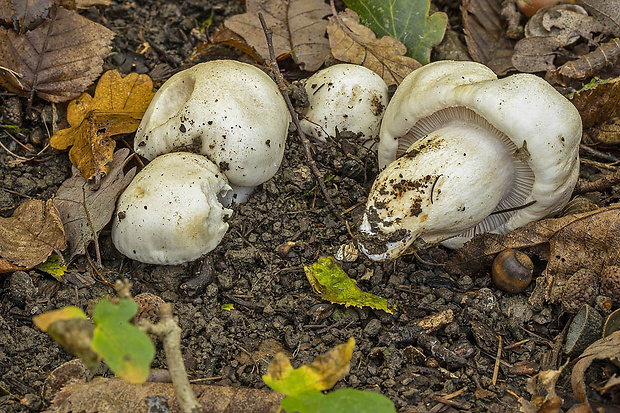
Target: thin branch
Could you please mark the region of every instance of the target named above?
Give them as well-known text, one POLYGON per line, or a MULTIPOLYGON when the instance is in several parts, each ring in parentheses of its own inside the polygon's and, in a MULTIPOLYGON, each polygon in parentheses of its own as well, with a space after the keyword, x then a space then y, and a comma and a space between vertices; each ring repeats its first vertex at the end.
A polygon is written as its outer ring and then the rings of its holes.
POLYGON ((202 413, 204 410, 196 397, 189 381, 183 360, 180 348, 181 334, 181 329, 172 315, 172 307, 170 303, 165 303, 160 306, 160 320, 156 325, 144 320, 139 323, 138 327, 145 332, 156 335, 161 338, 166 356, 168 368, 179 406, 184 413, 202 413))
POLYGON ((269 51, 269 62, 268 66, 274 77, 281 93, 286 103, 295 125, 299 136, 304 146, 305 154, 311 169, 317 180, 319 186, 330 209, 335 216, 340 222, 344 221, 343 217, 333 203, 327 191, 323 177, 314 159, 313 159, 309 141, 302 129, 299 120, 287 93, 287 88, 283 77, 278 66, 274 50, 272 38, 272 31, 267 26, 261 12, 258 15, 265 35, 269 51))

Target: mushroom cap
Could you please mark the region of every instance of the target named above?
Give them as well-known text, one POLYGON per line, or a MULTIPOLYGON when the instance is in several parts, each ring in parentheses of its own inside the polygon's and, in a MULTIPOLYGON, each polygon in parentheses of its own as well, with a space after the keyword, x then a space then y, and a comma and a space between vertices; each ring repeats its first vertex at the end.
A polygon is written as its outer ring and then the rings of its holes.
POLYGON ((137 130, 134 147, 136 152, 150 160, 161 154, 181 150, 204 154, 226 174, 231 186, 252 187, 267 181, 277 172, 283 156, 291 116, 275 82, 261 70, 248 64, 230 60, 217 60, 199 64, 172 76, 156 93, 137 130))
POLYGON ((177 152, 158 156, 141 171, 137 175, 119 198, 112 226, 112 240, 116 248, 127 257, 149 264, 178 264, 192 261, 214 249, 219 243, 228 229, 228 225, 225 221, 233 212, 222 206, 220 199, 231 189, 226 178, 212 162, 203 156, 191 153, 177 152))
MULTIPOLYGON (((477 128, 489 129, 502 138, 515 156, 515 168, 529 169, 530 178, 524 177, 525 181, 533 179, 517 198, 519 205, 507 205, 516 210, 498 214, 504 217, 483 230, 505 233, 557 211, 567 203, 578 177, 578 152, 582 129, 581 119, 575 107, 543 79, 529 74, 518 74, 499 80, 493 72, 483 65, 472 62, 439 61, 425 66, 413 72, 403 80, 389 104, 382 122, 378 152, 380 168, 384 168, 405 152, 413 143, 454 122, 453 114, 459 112, 477 128)), ((443 243, 457 248, 474 235, 470 232, 443 243)), ((507 203, 496 207, 495 214, 506 210, 507 203)), ((493 167, 499 170, 504 166, 498 158, 493 167)), ((432 241, 441 240, 442 233, 433 234, 432 241)), ((388 232, 394 233, 399 230, 398 225, 392 225, 388 232)), ((375 233, 366 223, 365 231, 375 233)), ((461 193, 467 193, 468 187, 461 187, 461 193)), ((445 240, 457 234, 447 234, 445 240)))
POLYGON ((300 121, 303 132, 324 142, 327 136, 335 136, 335 130, 341 131, 349 131, 356 134, 362 133, 363 137, 369 140, 375 139, 379 133, 381 119, 388 101, 388 89, 386 84, 380 76, 366 67, 350 64, 336 64, 318 72, 306 80, 305 88, 310 104, 309 108, 305 115, 306 119, 300 121))

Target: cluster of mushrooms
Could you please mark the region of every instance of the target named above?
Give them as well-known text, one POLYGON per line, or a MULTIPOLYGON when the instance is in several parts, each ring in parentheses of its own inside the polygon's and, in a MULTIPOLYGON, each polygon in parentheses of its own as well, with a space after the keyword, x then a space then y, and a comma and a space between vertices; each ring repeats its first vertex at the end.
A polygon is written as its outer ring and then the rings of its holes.
MULTIPOLYGON (((346 64, 335 65, 316 73, 305 82, 310 105, 301 123, 305 133, 321 140, 345 129, 372 142, 379 136, 378 154, 381 171, 371 189, 359 233, 359 249, 374 261, 398 258, 409 246, 420 247, 440 243, 454 249, 481 232, 505 233, 558 211, 567 203, 578 177, 578 148, 582 131, 580 115, 572 104, 545 81, 534 75, 518 74, 500 79, 486 66, 472 62, 439 61, 415 70, 400 84, 389 103, 387 87, 380 77, 364 67, 346 64)), ((152 161, 138 174, 119 199, 112 230, 113 242, 120 252, 138 261, 157 264, 177 264, 195 260, 215 248, 227 231, 230 202, 243 202, 255 187, 275 175, 283 156, 290 115, 275 82, 258 68, 234 61, 214 61, 201 64, 173 76, 157 92, 140 125, 135 140, 135 152, 152 161)))

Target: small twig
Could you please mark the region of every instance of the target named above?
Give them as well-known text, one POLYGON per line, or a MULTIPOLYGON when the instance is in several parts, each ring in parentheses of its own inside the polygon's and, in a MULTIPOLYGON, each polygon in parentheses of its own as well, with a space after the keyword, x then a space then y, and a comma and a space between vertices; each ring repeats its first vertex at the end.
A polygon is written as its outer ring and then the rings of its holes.
POLYGON ((620 160, 620 159, 615 156, 595 149, 582 143, 581 145, 580 143, 580 150, 581 150, 587 153, 600 159, 603 159, 612 162, 616 162, 620 160))
POLYGON ((304 133, 299 122, 299 120, 288 95, 286 86, 282 75, 278 66, 274 50, 271 29, 267 27, 264 19, 262 13, 258 13, 259 17, 266 39, 269 51, 269 56, 270 60, 268 65, 273 75, 290 112, 300 138, 304 147, 306 157, 310 167, 318 182, 318 184, 329 207, 332 212, 340 222, 345 221, 333 203, 325 185, 322 174, 318 168, 316 163, 313 158, 309 140, 304 133))
POLYGON ((148 333, 157 335, 162 341, 166 357, 168 368, 179 406, 184 413, 198 413, 203 412, 203 408, 196 397, 189 381, 183 360, 180 348, 181 334, 181 329, 172 315, 172 307, 170 303, 165 303, 160 306, 160 320, 157 324, 153 324, 143 319, 138 325, 140 329, 148 333))
POLYGON ((616 184, 620 183, 620 171, 616 171, 606 175, 601 178, 594 181, 587 181, 580 179, 576 185, 575 192, 579 193, 596 192, 601 192, 605 191, 609 189, 616 184))
POLYGON ((499 338, 498 347, 495 363, 492 379, 492 385, 494 386, 496 385, 499 372, 501 358, 502 352, 502 336, 500 335, 497 337, 499 338))
POLYGON ((617 171, 618 169, 618 163, 620 162, 605 163, 599 162, 584 158, 580 158, 580 163, 587 165, 591 165, 601 169, 604 169, 613 171, 617 171))

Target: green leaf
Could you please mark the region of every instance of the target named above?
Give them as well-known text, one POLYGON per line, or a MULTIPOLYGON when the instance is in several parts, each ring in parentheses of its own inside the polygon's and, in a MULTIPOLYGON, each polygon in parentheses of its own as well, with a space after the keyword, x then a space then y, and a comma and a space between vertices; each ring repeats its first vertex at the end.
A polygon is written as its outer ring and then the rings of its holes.
POLYGON ((51 275, 59 281, 62 281, 62 277, 67 269, 66 264, 65 266, 61 257, 55 253, 52 253, 45 262, 40 264, 36 266, 36 268, 47 273, 51 275))
POLYGON ((230 304, 223 304, 221 305, 221 309, 225 311, 230 311, 234 309, 234 304, 228 303, 230 304))
POLYGON ((430 0, 345 0, 345 4, 351 9, 358 13, 362 23, 374 31, 377 37, 390 36, 399 40, 408 48, 407 56, 411 57, 423 64, 429 63, 431 48, 440 43, 443 38, 446 28, 448 19, 446 14, 442 12, 436 12, 429 16, 430 0))
POLYGON ((393 313, 393 308, 388 308, 387 300, 383 298, 369 293, 363 292, 356 286, 356 281, 350 278, 337 266, 333 257, 320 258, 317 263, 309 267, 303 267, 308 280, 317 293, 321 295, 323 299, 327 300, 333 303, 359 307, 368 306, 372 308, 382 310, 389 313, 393 313))
POLYGON ((155 349, 148 335, 128 322, 137 314, 137 305, 132 299, 122 299, 115 305, 107 299, 103 299, 96 306, 93 313, 93 320, 96 326, 92 342, 92 349, 103 358, 106 363, 115 374, 131 383, 139 384, 144 382, 148 376, 151 363, 154 359, 155 349))
POLYGON ((345 388, 329 393, 325 395, 318 391, 305 393, 295 396, 287 396, 281 402, 281 407, 290 412, 297 411, 301 413, 347 413, 351 412, 362 413, 395 413, 395 407, 392 401, 386 397, 378 393, 345 388))
POLYGON ((350 369, 350 361, 355 344, 355 340, 351 337, 347 343, 339 345, 324 354, 319 356, 309 365, 304 365, 297 369, 293 368, 287 356, 283 353, 277 353, 268 368, 267 374, 263 376, 263 381, 271 388, 285 395, 298 395, 306 392, 327 390, 333 387, 337 381, 346 376, 350 369))

